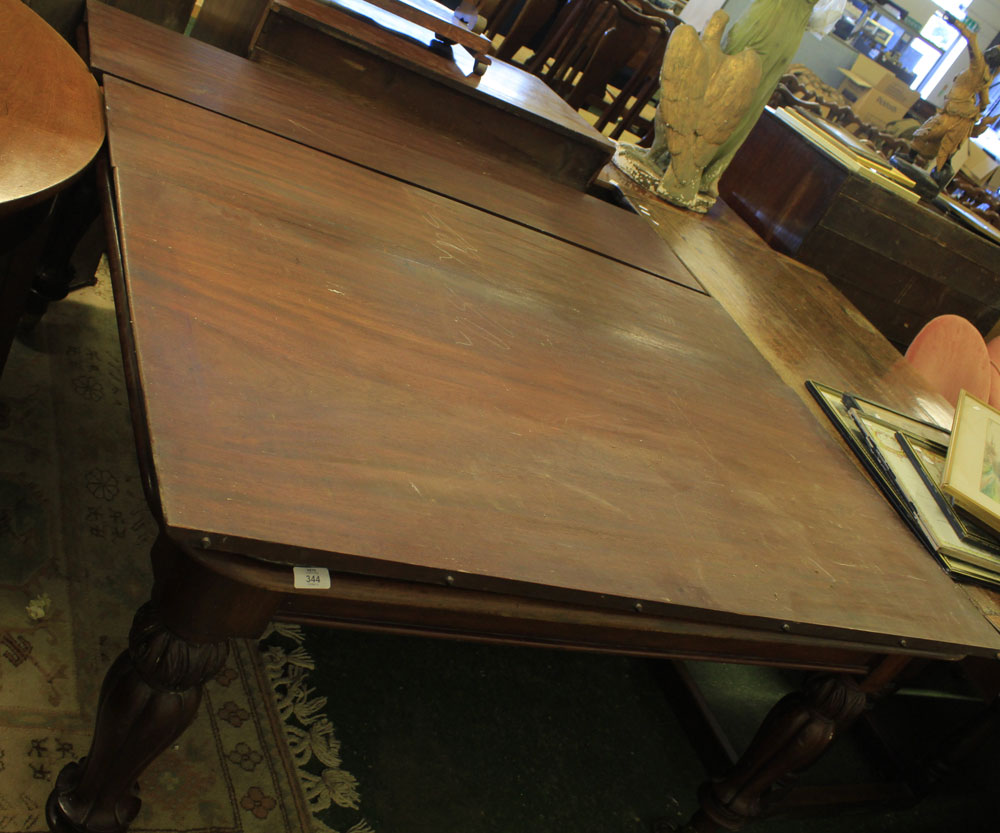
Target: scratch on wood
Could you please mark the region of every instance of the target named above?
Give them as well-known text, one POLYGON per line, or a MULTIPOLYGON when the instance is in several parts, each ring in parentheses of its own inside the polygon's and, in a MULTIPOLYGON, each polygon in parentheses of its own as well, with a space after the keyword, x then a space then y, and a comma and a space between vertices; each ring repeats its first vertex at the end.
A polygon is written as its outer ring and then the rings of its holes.
POLYGON ((437 232, 436 239, 433 244, 441 253, 438 258, 442 260, 453 259, 463 263, 463 256, 477 262, 481 260, 478 249, 469 242, 460 232, 449 225, 438 217, 431 213, 425 213, 424 218, 437 232))
POLYGON ((598 495, 584 488, 567 483, 562 483, 563 486, 596 502, 620 514, 626 514, 623 510, 617 506, 598 495))
POLYGON ((302 124, 290 118, 287 118, 287 121, 299 129, 315 135, 320 135, 317 131, 302 124))
POLYGON ((819 571, 820 571, 826 575, 832 580, 836 581, 836 577, 827 570, 815 559, 809 557, 809 561, 817 567, 819 571))

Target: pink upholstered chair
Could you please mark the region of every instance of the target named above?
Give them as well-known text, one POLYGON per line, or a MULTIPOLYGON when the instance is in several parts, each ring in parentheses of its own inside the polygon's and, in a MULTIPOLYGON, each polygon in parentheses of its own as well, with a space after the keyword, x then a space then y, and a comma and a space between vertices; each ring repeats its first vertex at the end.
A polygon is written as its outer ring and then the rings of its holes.
MULTIPOLYGON (((904 357, 925 377, 926 381, 954 406, 962 389, 984 400, 990 400, 991 388, 996 388, 996 395, 1000 400, 1000 381, 993 382, 1000 374, 992 367, 990 353, 981 334, 968 320, 956 315, 943 315, 933 319, 924 326, 910 344, 904 357)), ((995 349, 1000 357, 1000 344, 995 349)))
POLYGON ((992 406, 1000 409, 1000 337, 996 337, 987 343, 987 348, 991 363, 991 382, 989 402, 992 406))

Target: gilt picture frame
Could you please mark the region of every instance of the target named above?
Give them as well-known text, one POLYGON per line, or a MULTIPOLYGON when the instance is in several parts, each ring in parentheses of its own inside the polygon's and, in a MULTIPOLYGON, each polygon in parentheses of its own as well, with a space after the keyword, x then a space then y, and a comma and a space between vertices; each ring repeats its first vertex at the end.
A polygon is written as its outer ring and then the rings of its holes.
POLYGON ((955 416, 952 440, 949 447, 941 484, 942 491, 954 499, 955 503, 995 530, 1000 531, 1000 411, 964 390, 959 395, 955 416))
POLYGON ((884 467, 877 459, 862 430, 853 416, 855 412, 884 421, 896 430, 903 431, 908 435, 931 442, 947 443, 950 434, 947 430, 897 412, 858 396, 847 393, 809 379, 805 385, 875 483, 890 503, 920 538, 929 545, 918 525, 912 508, 884 467))
POLYGON ((1000 557, 1000 537, 976 518, 955 504, 954 500, 942 491, 941 485, 947 454, 947 448, 900 434, 899 441, 901 446, 918 472, 960 538, 991 551, 1000 557))
POLYGON ((909 436, 944 447, 950 443, 950 431, 935 424, 908 416, 857 395, 841 391, 816 381, 808 380, 804 385, 853 449, 859 438, 858 429, 850 415, 850 411, 856 410, 894 425, 896 429, 909 436))

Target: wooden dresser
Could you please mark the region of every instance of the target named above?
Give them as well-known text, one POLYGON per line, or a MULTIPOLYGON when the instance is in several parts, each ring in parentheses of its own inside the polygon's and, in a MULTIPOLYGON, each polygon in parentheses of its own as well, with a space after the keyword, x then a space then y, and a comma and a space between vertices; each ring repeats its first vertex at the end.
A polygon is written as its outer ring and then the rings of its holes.
POLYGON ((719 183, 723 199, 774 248, 820 270, 899 349, 903 351, 922 326, 938 314, 952 313, 968 318, 986 335, 1000 317, 1000 246, 948 218, 926 202, 911 202, 847 169, 774 116, 766 111, 719 183))

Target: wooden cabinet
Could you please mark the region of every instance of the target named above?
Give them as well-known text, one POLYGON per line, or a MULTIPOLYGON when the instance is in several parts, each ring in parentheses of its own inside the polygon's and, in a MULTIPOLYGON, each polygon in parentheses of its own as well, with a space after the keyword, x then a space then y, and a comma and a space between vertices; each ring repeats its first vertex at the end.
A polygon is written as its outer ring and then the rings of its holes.
POLYGON ((913 203, 848 170, 771 114, 766 111, 720 182, 721 196, 774 248, 820 270, 898 348, 903 351, 922 326, 938 314, 952 313, 968 318, 986 335, 1000 317, 1000 247, 949 219, 924 202, 913 203))

